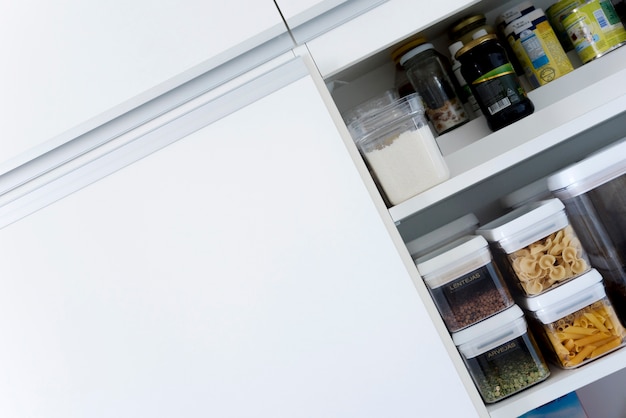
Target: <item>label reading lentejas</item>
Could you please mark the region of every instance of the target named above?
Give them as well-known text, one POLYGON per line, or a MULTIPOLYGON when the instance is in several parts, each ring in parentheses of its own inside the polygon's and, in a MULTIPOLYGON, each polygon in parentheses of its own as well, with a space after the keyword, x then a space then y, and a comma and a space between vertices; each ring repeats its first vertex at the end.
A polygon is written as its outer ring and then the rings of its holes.
POLYGON ((492 70, 473 81, 472 84, 475 88, 478 94, 482 99, 490 114, 493 115, 514 104, 519 102, 526 97, 525 91, 518 84, 513 67, 509 62, 492 70))

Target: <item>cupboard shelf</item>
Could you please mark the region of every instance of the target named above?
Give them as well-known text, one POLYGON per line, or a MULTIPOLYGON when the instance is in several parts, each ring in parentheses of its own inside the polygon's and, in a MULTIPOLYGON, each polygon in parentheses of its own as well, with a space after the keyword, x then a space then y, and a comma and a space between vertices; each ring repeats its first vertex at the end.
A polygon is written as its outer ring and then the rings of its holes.
MULTIPOLYGON (((626 111, 626 48, 620 48, 600 59, 583 66, 553 82, 528 94, 537 108, 533 114, 507 127, 493 133, 489 133, 485 120, 481 117, 460 128, 437 138, 439 143, 470 142, 445 156, 452 178, 427 191, 389 209, 392 218, 397 223, 482 181, 542 153, 551 153, 551 149, 560 144, 566 145, 571 138, 583 136, 579 141, 587 141, 592 148, 599 148, 618 138, 600 137, 591 129, 613 118, 623 118, 626 111)), ((555 166, 570 163, 559 155, 554 155, 555 166)))

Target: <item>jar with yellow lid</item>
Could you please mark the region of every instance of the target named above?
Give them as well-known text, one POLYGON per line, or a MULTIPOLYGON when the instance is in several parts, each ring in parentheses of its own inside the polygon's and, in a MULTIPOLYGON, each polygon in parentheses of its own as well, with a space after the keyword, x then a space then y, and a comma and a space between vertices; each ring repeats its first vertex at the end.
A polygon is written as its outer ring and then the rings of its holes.
POLYGON ((398 93, 400 97, 404 97, 408 95, 416 92, 407 75, 405 70, 400 63, 400 58, 407 52, 417 46, 426 43, 426 39, 422 37, 418 37, 404 44, 392 51, 391 58, 395 65, 394 87, 398 93))
POLYGON ((482 13, 477 15, 467 16, 453 23, 448 32, 449 37, 453 41, 460 41, 464 44, 471 42, 473 34, 482 29, 489 33, 495 33, 495 29, 486 23, 486 17, 482 13))

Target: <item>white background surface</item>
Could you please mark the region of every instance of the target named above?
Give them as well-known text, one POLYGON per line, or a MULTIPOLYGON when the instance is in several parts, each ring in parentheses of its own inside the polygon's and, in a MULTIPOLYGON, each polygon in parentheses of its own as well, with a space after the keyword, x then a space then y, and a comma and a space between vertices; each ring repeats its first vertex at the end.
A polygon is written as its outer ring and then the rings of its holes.
POLYGON ((419 298, 409 276, 310 78, 304 78, 244 109, 0 231, 2 290, 0 294, 0 416, 7 417, 273 417, 398 417, 475 415, 474 409, 419 298), (267 108, 276 109, 276 118, 267 118, 267 108))
POLYGON ((0 70, 1 111, 0 126, 0 159, 4 161, 68 131, 82 133, 79 125, 95 119, 101 123, 152 95, 151 88, 163 92, 168 85, 210 68, 286 30, 274 3, 270 0, 240 0, 233 2, 190 0, 177 1, 167 0, 157 2, 142 0, 129 2, 120 0, 92 1, 67 0, 60 2, 26 0, 17 2, 5 2, 0 13, 0 52, 4 60, 0 70))

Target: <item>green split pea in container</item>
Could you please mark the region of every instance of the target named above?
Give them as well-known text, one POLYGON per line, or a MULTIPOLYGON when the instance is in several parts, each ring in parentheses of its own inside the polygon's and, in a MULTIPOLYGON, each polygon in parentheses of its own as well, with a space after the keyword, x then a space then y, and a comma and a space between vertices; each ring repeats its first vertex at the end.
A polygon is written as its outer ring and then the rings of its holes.
POLYGON ((496 131, 521 119, 533 113, 535 107, 528 97, 517 76, 514 69, 496 35, 483 33, 474 34, 475 39, 459 50, 454 57, 461 62, 461 72, 478 102, 491 130, 496 131))

